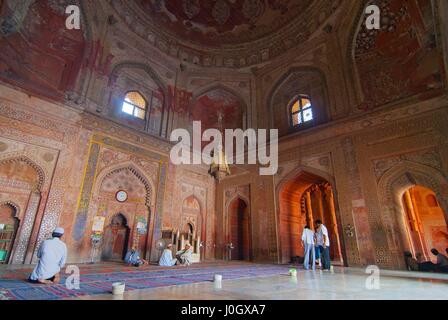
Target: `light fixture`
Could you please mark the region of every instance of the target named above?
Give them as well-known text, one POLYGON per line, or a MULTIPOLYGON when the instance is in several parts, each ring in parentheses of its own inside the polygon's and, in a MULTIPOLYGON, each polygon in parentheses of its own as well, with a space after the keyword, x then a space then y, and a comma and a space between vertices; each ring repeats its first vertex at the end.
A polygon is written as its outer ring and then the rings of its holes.
MULTIPOLYGON (((226 176, 230 175, 230 171, 225 153, 222 146, 223 142, 221 139, 221 143, 216 149, 217 152, 212 151, 211 155, 212 159, 209 170, 209 174, 213 176, 217 180, 219 181, 226 176)), ((223 131, 222 124, 222 112, 218 110, 218 123, 221 132, 223 131)))

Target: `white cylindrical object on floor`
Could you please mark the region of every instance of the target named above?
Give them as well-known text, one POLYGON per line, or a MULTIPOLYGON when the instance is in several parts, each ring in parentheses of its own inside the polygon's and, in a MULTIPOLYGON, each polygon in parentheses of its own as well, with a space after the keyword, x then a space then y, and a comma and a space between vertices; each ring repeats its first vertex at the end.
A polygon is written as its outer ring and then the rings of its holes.
POLYGON ((125 283, 123 282, 117 282, 112 284, 112 291, 113 295, 122 295, 124 293, 125 289, 125 283))
POLYGON ((214 276, 214 282, 217 283, 221 283, 222 281, 222 275, 216 274, 214 276))

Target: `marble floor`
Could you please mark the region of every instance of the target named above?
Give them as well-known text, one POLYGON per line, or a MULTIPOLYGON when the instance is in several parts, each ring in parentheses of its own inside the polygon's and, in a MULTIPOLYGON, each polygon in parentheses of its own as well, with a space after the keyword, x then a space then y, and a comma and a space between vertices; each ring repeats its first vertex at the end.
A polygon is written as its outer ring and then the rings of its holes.
POLYGON ((371 282, 368 274, 362 269, 334 267, 334 272, 310 271, 299 270, 297 277, 283 275, 232 280, 223 279, 221 288, 210 282, 206 282, 150 289, 127 291, 123 296, 115 296, 111 294, 80 297, 76 299, 91 300, 222 300, 292 300, 323 299, 342 300, 346 299, 357 300, 385 299, 390 300, 412 300, 417 299, 448 300, 448 275, 398 271, 381 271, 378 282, 371 282), (379 284, 379 288, 375 290, 375 284, 379 284))

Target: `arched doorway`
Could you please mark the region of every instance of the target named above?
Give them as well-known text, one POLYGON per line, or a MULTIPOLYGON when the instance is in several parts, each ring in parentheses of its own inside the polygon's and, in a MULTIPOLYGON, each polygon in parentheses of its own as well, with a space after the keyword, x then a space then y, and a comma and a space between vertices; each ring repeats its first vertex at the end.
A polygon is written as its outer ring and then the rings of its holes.
POLYGON ((14 223, 15 225, 14 230, 3 231, 7 232, 2 237, 10 238, 7 245, 1 245, 5 247, 11 246, 7 255, 7 262, 11 264, 16 264, 31 263, 38 247, 35 242, 39 240, 39 232, 35 233, 34 227, 40 226, 42 217, 37 214, 39 212, 41 204, 41 196, 45 183, 45 173, 43 169, 32 160, 24 156, 19 156, 12 158, 7 158, 0 161, 0 191, 2 198, 9 201, 1 203, 12 205, 13 209, 9 208, 5 209, 8 213, 4 213, 8 217, 9 223, 4 223, 0 221, 0 224, 8 225, 9 230, 14 223), (15 210, 14 215, 16 222, 12 223, 10 214, 9 210, 15 210), (18 228, 20 220, 24 227, 18 228), (20 212, 15 211, 20 207, 20 212))
MULTIPOLYGON (((435 196, 436 200, 444 215, 445 219, 445 224, 448 219, 448 182, 443 174, 438 170, 426 165, 404 160, 399 163, 388 170, 381 176, 378 182, 379 202, 381 206, 381 216, 383 227, 386 233, 388 250, 383 252, 389 268, 406 269, 405 252, 417 253, 412 246, 417 246, 413 240, 411 244, 411 236, 408 216, 406 210, 408 210, 403 201, 406 200, 406 192, 417 186, 423 187, 432 192, 435 196)), ((414 232, 413 237, 418 236, 419 232, 414 232)))
POLYGON ((192 224, 191 223, 187 223, 184 227, 183 233, 186 235, 186 239, 191 243, 193 240, 193 236, 194 228, 192 224))
POLYGON ((129 237, 129 233, 130 229, 128 226, 126 217, 120 213, 114 216, 111 220, 111 222, 105 231, 104 235, 102 251, 102 260, 109 261, 122 261, 128 249, 129 237))
POLYGON ((10 204, 5 204, 0 205, 0 264, 7 264, 10 258, 19 224, 18 218, 16 217, 17 213, 17 209, 10 204))
POLYGON ((333 264, 343 264, 344 260, 343 255, 344 255, 340 229, 338 222, 337 204, 334 190, 332 184, 325 178, 313 173, 300 170, 284 180, 280 185, 278 191, 279 217, 280 263, 289 263, 296 257, 303 257, 303 249, 301 240, 301 236, 305 225, 309 225, 314 231, 314 224, 315 220, 320 219, 327 228, 329 233, 330 243, 330 256, 333 264))
POLYGON ((232 251, 231 256, 231 260, 251 260, 251 240, 250 217, 247 203, 243 200, 237 196, 230 204, 228 209, 229 225, 229 240, 233 245, 234 249, 232 251))
POLYGON ((430 251, 433 247, 445 255, 445 249, 448 248, 448 230, 444 212, 440 205, 436 195, 432 190, 422 186, 417 185, 406 190, 402 196, 402 200, 404 211, 405 224, 409 243, 409 247, 414 257, 425 261, 434 260, 435 263, 435 258, 430 251))
POLYGON ((205 241, 205 235, 206 235, 202 209, 200 202, 194 195, 190 195, 183 200, 182 207, 182 215, 181 219, 182 223, 180 227, 181 236, 178 240, 179 242, 177 248, 182 248, 186 241, 193 247, 193 261, 197 262, 205 258, 204 251, 204 246, 201 246, 201 243, 205 241))

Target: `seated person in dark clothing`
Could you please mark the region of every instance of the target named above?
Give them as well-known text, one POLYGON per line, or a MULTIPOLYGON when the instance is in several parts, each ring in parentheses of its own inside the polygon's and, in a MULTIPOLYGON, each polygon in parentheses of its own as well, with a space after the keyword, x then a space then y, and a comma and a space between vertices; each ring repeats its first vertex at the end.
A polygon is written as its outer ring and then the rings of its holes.
POLYGON ((125 261, 126 264, 137 267, 144 265, 146 265, 149 263, 145 260, 140 258, 136 245, 133 245, 130 251, 126 254, 125 261))
POLYGON ((448 258, 437 250, 437 249, 434 248, 430 250, 432 254, 437 257, 437 262, 435 266, 436 271, 441 272, 448 273, 448 258))
POLYGON ((416 259, 414 259, 411 253, 411 252, 406 251, 404 254, 407 267, 408 271, 419 271, 419 264, 416 259))
POLYGON ((406 264, 408 271, 412 271, 431 272, 435 272, 436 270, 436 264, 430 261, 423 261, 423 256, 421 253, 417 253, 417 259, 413 258, 412 254, 408 251, 404 253, 405 259, 406 264))

